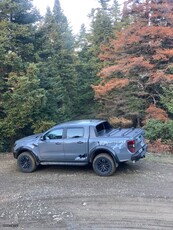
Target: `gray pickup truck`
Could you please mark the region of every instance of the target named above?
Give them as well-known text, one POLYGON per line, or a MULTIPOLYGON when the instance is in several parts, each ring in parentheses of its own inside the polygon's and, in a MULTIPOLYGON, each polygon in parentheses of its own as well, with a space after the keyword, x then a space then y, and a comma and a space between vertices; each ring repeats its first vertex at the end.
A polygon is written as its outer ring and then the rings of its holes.
POLYGON ((60 124, 43 133, 23 138, 15 142, 13 154, 17 161, 19 169, 23 172, 31 172, 35 170, 38 165, 83 165, 92 164, 94 172, 100 176, 108 176, 114 173, 120 162, 135 161, 145 157, 147 146, 144 137, 144 130, 137 128, 120 129, 122 128, 115 129, 110 125, 108 121, 102 120, 79 120, 77 121, 72 121, 60 124))

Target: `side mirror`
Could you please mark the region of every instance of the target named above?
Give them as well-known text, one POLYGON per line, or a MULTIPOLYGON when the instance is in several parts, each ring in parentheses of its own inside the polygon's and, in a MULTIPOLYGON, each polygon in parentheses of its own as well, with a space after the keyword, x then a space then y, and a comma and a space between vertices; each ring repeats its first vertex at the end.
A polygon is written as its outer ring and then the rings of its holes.
POLYGON ((44 141, 45 139, 44 135, 43 137, 42 135, 40 138, 41 141, 44 141))

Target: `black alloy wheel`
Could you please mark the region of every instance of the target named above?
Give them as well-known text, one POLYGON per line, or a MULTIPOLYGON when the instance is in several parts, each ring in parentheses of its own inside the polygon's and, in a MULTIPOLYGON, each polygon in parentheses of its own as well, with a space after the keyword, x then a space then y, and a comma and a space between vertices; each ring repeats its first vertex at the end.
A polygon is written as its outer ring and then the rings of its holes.
POLYGON ((19 169, 23 172, 27 172, 28 173, 33 172, 36 168, 36 162, 33 156, 28 152, 24 152, 20 154, 17 160, 18 161, 18 165, 19 169))
POLYGON ((96 174, 100 176, 108 176, 112 175, 115 171, 116 169, 115 164, 112 158, 112 157, 105 153, 104 153, 97 155, 94 159, 93 164, 93 168, 96 174))

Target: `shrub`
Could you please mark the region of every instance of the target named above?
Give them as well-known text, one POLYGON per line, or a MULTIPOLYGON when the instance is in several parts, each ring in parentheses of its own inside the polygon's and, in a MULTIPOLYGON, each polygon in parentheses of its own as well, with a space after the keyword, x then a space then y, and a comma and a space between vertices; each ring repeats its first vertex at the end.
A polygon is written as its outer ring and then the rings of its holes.
POLYGON ((173 141, 173 121, 171 120, 165 121, 165 122, 157 120, 151 119, 152 120, 148 120, 146 126, 144 127, 146 132, 146 138, 150 140, 151 141, 155 141, 159 139, 163 142, 168 142, 173 141))

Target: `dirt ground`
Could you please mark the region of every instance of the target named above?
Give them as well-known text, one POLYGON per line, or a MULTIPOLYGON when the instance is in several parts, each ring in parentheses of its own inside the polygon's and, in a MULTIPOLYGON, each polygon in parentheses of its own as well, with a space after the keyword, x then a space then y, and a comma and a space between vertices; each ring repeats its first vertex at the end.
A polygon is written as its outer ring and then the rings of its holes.
POLYGON ((83 167, 43 166, 38 168, 34 173, 28 174, 19 172, 16 165, 16 160, 13 159, 12 155, 0 155, 0 228, 5 230, 12 229, 56 229, 79 230, 86 230, 90 229, 97 230, 118 229, 122 230, 126 229, 153 229, 162 230, 173 229, 173 155, 165 154, 148 154, 147 157, 134 164, 128 163, 120 165, 116 172, 113 176, 104 178, 95 175, 91 167, 83 167))

